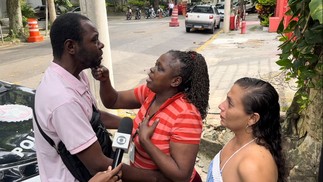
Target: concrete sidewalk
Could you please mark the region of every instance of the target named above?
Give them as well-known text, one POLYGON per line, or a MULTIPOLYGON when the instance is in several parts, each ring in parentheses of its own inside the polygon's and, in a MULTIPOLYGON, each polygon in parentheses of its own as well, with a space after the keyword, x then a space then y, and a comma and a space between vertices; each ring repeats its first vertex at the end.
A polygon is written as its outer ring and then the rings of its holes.
POLYGON ((199 52, 206 58, 208 65, 210 80, 210 113, 218 113, 219 109, 217 107, 226 97, 228 91, 236 80, 242 77, 254 77, 266 80, 272 83, 279 92, 282 107, 288 106, 293 97, 294 91, 284 81, 284 76, 279 69, 281 68, 275 63, 279 58, 278 54, 280 53, 278 46, 282 43, 278 40, 280 36, 276 33, 270 33, 267 31, 263 31, 255 14, 253 14, 246 17, 247 29, 246 34, 241 34, 241 30, 233 31, 226 33, 221 32, 213 36, 204 46, 197 50, 199 52))

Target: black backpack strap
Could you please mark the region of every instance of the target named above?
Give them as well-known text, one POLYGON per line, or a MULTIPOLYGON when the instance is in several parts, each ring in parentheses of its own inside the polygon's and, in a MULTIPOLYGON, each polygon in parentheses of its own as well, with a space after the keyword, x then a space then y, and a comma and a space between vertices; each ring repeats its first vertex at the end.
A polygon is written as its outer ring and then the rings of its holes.
POLYGON ((35 102, 34 102, 33 106, 34 104, 33 112, 34 118, 36 123, 39 130, 42 135, 46 140, 57 152, 59 155, 59 152, 54 142, 41 128, 38 122, 37 117, 35 111, 35 102))
MULTIPOLYGON (((70 172, 78 181, 83 182, 88 182, 92 176, 88 170, 76 155, 72 155, 66 148, 63 142, 61 141, 58 143, 57 148, 53 140, 47 135, 44 132, 41 128, 37 120, 35 111, 33 108, 33 112, 35 120, 35 121, 40 132, 47 141, 57 152, 60 156, 63 162, 66 167, 70 172)), ((34 109, 35 108, 35 104, 34 103, 34 109)))

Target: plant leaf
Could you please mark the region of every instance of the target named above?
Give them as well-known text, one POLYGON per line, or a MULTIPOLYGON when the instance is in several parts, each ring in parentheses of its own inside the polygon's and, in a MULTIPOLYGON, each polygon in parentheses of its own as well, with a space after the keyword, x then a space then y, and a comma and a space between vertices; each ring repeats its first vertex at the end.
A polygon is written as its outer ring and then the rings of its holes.
POLYGON ((319 24, 323 24, 323 4, 322 0, 311 0, 311 2, 309 4, 310 11, 311 17, 315 20, 317 20, 321 23, 319 24))
POLYGON ((309 30, 304 33, 305 39, 308 44, 322 44, 323 37, 323 33, 322 29, 314 29, 316 30, 311 29, 309 30))
POLYGON ((278 35, 279 34, 283 33, 284 27, 284 17, 283 17, 279 24, 277 31, 278 35))
POLYGON ((284 59, 276 61, 276 65, 277 63, 280 67, 281 66, 285 67, 285 69, 288 69, 292 67, 294 65, 290 62, 292 61, 287 59, 284 59))

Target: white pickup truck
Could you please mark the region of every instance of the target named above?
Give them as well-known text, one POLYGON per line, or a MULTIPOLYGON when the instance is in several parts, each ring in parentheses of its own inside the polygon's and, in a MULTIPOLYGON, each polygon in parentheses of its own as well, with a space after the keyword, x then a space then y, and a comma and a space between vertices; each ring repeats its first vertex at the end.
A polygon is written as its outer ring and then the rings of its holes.
POLYGON ((210 31, 213 34, 216 28, 220 28, 220 16, 216 7, 212 5, 197 5, 193 7, 191 11, 186 14, 185 23, 186 32, 190 32, 191 29, 206 29, 210 31))

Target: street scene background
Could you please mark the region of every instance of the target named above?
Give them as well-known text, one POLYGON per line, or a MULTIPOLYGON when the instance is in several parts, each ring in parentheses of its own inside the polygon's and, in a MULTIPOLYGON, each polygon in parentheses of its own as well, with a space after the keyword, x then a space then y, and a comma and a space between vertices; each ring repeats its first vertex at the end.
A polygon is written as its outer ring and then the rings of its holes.
MULTIPOLYGON (((260 25, 256 14, 249 14, 247 17, 247 32, 241 35, 240 30, 225 33, 220 29, 213 34, 201 31, 186 33, 184 23, 184 16, 179 16, 179 27, 169 27, 170 17, 159 19, 125 20, 125 16, 116 16, 108 17, 111 52, 115 89, 119 90, 130 89, 137 85, 145 82, 149 68, 153 66, 160 55, 172 49, 185 50, 195 50, 201 53, 205 58, 207 62, 210 79, 210 99, 209 103, 210 107, 208 116, 206 120, 202 138, 201 151, 198 156, 196 164, 196 168, 201 175, 203 180, 205 180, 209 162, 212 158, 209 156, 215 155, 209 141, 214 140, 213 131, 219 124, 219 112, 218 105, 226 98, 226 94, 234 82, 239 78, 247 76, 260 78, 271 82, 279 92, 282 108, 286 109, 292 100, 295 90, 294 86, 286 83, 284 77, 276 63, 280 52, 277 47, 280 43, 278 34, 263 31, 260 25)), ((49 38, 43 30, 41 33, 45 36, 45 40, 41 42, 33 43, 6 44, 0 45, 0 79, 9 82, 25 86, 36 89, 46 68, 52 60, 52 53, 49 38)), ((118 111, 118 114, 125 115, 133 115, 136 111, 118 111)), ((226 136, 222 140, 227 140, 230 138, 226 136)), ((41 27, 43 22, 38 22, 41 27)))

